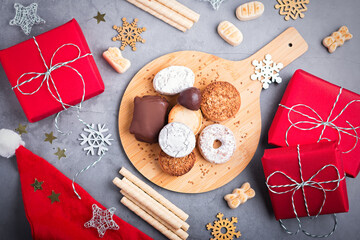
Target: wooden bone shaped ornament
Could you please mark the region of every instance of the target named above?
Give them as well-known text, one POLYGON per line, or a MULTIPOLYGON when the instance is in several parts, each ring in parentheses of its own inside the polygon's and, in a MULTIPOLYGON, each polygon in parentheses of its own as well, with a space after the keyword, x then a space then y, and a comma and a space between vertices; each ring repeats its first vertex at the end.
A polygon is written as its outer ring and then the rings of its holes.
MULTIPOLYGON (((283 68, 307 51, 308 46, 306 42, 295 28, 290 27, 253 55, 246 59, 239 61, 230 61, 207 53, 196 51, 182 51, 170 53, 162 56, 145 65, 133 78, 129 84, 123 96, 119 112, 119 131, 122 144, 126 154, 136 169, 149 180, 158 185, 169 190, 185 193, 200 193, 210 191, 218 188, 229 182, 241 173, 253 158, 259 142, 261 131, 260 94, 264 84, 260 81, 251 80, 251 75, 255 73, 255 68, 252 64, 253 60, 262 60, 267 54, 271 54, 271 61, 282 64, 283 68), (151 144, 147 145, 137 141, 129 131, 134 108, 133 100, 137 96, 143 96, 154 92, 152 81, 155 75, 161 70, 170 66, 184 66, 190 68, 195 74, 195 82, 194 86, 202 90, 210 83, 216 81, 226 81, 232 84, 239 91, 241 99, 240 109, 234 117, 220 123, 227 127, 234 133, 236 140, 236 149, 231 159, 225 163, 214 165, 204 159, 199 152, 195 151, 197 162, 189 173, 179 177, 171 176, 164 172, 156 161, 157 155, 153 156, 148 153, 160 153, 159 144, 151 144), (241 127, 236 123, 241 121, 241 127)), ((176 102, 176 96, 163 96, 174 106, 176 102)), ((214 122, 207 121, 203 123, 204 127, 214 122)))

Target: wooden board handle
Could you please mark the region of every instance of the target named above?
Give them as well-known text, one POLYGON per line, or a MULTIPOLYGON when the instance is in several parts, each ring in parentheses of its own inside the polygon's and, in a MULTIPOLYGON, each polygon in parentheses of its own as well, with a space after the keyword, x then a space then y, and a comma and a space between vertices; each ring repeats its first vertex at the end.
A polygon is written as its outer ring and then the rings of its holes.
POLYGON ((245 60, 251 61, 255 59, 259 61, 263 59, 266 54, 270 54, 273 61, 279 63, 279 62, 283 63, 284 67, 291 63, 293 61, 307 51, 308 45, 300 34, 294 27, 290 27, 261 49, 249 58, 245 60))

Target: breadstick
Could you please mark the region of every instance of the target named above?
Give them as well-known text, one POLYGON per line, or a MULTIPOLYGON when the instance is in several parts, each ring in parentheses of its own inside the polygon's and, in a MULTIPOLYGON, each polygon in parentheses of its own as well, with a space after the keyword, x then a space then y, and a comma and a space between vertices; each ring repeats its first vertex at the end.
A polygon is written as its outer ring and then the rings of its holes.
MULTIPOLYGON (((174 233, 182 239, 184 240, 188 238, 189 234, 183 230, 181 229, 175 229, 173 228, 165 222, 161 220, 158 216, 154 215, 150 214, 152 213, 147 212, 147 214, 148 214, 163 225, 168 229, 174 233)), ((120 193, 122 194, 136 205, 140 208, 145 211, 141 206, 141 203, 140 203, 133 198, 128 195, 125 191, 121 190, 120 193)))
MULTIPOLYGON (((146 196, 146 198, 150 198, 160 209, 162 209, 173 218, 180 222, 181 224, 181 228, 185 230, 186 231, 190 228, 189 224, 182 220, 168 209, 161 204, 155 200, 150 196, 143 191, 134 184, 131 181, 124 177, 122 180, 123 182, 129 186, 134 190, 135 190, 142 194, 140 195, 146 196)), ((157 214, 156 211, 155 214, 157 214)))
POLYGON ((200 16, 199 14, 190 9, 184 5, 180 3, 175 0, 156 0, 156 1, 177 12, 187 18, 194 22, 196 22, 199 20, 200 16))
POLYGON ((184 211, 180 209, 156 191, 144 182, 142 181, 125 168, 123 166, 119 172, 119 173, 136 185, 150 196, 166 207, 168 209, 184 221, 188 220, 189 215, 184 212, 184 211))
POLYGON ((158 221, 131 201, 125 197, 124 196, 121 200, 121 203, 127 207, 136 214, 160 232, 169 239, 180 240, 182 239, 168 229, 158 221))
MULTIPOLYGON (((182 227, 184 222, 171 212, 159 203, 144 192, 140 189, 134 186, 135 185, 132 186, 128 184, 123 180, 118 179, 120 178, 114 178, 113 183, 126 192, 126 193, 137 201, 141 203, 145 210, 152 213, 153 215, 157 215, 159 218, 168 223, 171 227, 175 229, 180 229, 178 228, 182 227)), ((188 229, 183 229, 186 230, 188 229)))
POLYGON ((160 3, 155 1, 143 0, 136 0, 140 3, 150 8, 154 11, 164 16, 181 25, 188 29, 189 29, 193 26, 194 22, 185 17, 169 8, 165 6, 160 3))
POLYGON ((150 14, 158 18, 166 23, 167 23, 172 26, 183 32, 185 32, 187 29, 179 24, 168 18, 156 12, 150 8, 140 3, 136 0, 126 0, 130 3, 131 3, 137 7, 150 14))

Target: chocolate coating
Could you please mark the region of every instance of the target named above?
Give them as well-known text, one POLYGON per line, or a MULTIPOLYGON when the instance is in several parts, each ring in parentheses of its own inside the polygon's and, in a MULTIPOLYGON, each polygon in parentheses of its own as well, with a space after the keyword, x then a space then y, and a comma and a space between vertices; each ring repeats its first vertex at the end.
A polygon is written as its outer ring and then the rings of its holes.
POLYGON ((186 89, 180 93, 177 100, 179 104, 191 110, 198 110, 200 109, 201 101, 201 93, 199 89, 194 87, 191 87, 186 89))
POLYGON ((137 140, 149 143, 154 143, 158 142, 158 137, 160 130, 164 127, 166 123, 166 119, 167 111, 169 105, 168 101, 164 98, 159 96, 151 96, 147 95, 149 96, 137 97, 134 98, 134 110, 133 117, 130 128, 130 133, 134 134, 137 140))

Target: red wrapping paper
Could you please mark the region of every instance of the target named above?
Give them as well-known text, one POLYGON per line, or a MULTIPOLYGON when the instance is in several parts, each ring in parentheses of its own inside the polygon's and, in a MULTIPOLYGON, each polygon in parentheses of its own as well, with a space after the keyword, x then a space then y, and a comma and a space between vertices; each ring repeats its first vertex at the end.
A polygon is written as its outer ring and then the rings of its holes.
MULTIPOLYGON (((324 142, 306 145, 300 145, 300 152, 303 178, 305 182, 326 165, 331 164, 337 167, 341 179, 345 175, 342 162, 341 155, 336 142, 324 142)), ((275 171, 282 171, 297 182, 301 183, 300 171, 296 146, 265 150, 262 160, 263 167, 266 179, 275 171)), ((345 179, 340 182, 338 189, 334 191, 327 191, 325 203, 323 208, 320 214, 327 214, 343 212, 348 212, 349 208, 346 185, 345 179)), ((293 192, 289 192, 284 194, 277 194, 270 191, 269 192, 276 220, 283 219, 295 218, 295 214, 293 208, 291 199, 293 192)), ((304 191, 308 205, 309 212, 311 216, 316 216, 320 209, 323 202, 324 196, 322 191, 305 185, 304 191)), ((311 180, 318 182, 334 180, 339 179, 336 170, 332 167, 328 167, 320 172, 317 176, 311 180)), ((294 193, 294 201, 296 210, 299 217, 307 216, 304 199, 301 189, 294 193)), ((275 174, 269 179, 268 184, 273 185, 284 185, 294 183, 281 174, 275 174)), ((328 189, 336 187, 336 183, 327 183, 321 185, 328 189)), ((276 188, 277 191, 283 191, 291 189, 291 187, 276 188)))
MULTIPOLYGON (((33 38, 8 48, 0 51, 0 61, 12 87, 16 86, 18 78, 24 73, 33 72, 43 73, 47 71, 33 38)), ((51 58, 56 50, 64 44, 71 43, 77 45, 80 49, 82 55, 91 52, 79 25, 75 19, 73 19, 67 23, 36 37, 38 43, 46 63, 49 67, 51 58)), ((35 122, 59 112, 63 109, 62 105, 51 96, 51 95, 45 82, 38 92, 32 95, 24 95, 20 93, 18 89, 13 89, 24 111, 26 116, 30 122, 35 122)), ((51 72, 51 74, 63 102, 72 105, 80 104, 82 98, 84 86, 80 77, 75 71, 67 67, 62 67, 51 72)), ((94 97, 104 91, 104 84, 101 77, 94 60, 92 56, 87 56, 67 65, 76 69, 83 77, 85 84, 85 96, 84 100, 94 97)), ((52 66, 60 62, 65 62, 73 59, 78 56, 78 50, 73 46, 67 46, 60 49, 54 58, 52 66)), ((32 92, 38 88, 42 81, 43 77, 39 77, 31 82, 25 84, 20 88, 25 92, 32 92)), ((33 75, 26 75, 20 82, 30 79, 33 75)), ((56 94, 52 85, 51 88, 52 92, 56 94)))
MULTIPOLYGON (((290 111, 290 118, 293 123, 299 123, 295 126, 310 129, 317 125, 303 122, 306 121, 315 123, 321 117, 323 121, 327 120, 333 107, 340 90, 339 87, 306 72, 302 70, 297 70, 291 79, 280 103, 281 104, 290 108, 298 104, 303 104, 312 108, 315 112, 308 108, 303 106, 294 107, 294 110, 299 111, 315 119, 310 119, 299 114, 294 111, 290 111)), ((340 140, 338 131, 334 127, 326 126, 322 136, 322 141, 338 141, 340 150, 343 152, 343 157, 345 172, 352 177, 356 177, 360 170, 360 143, 356 145, 356 135, 360 133, 358 128, 355 133, 349 124, 350 123, 354 128, 360 126, 360 119, 359 115, 360 109, 360 102, 355 102, 351 104, 341 113, 348 103, 354 100, 360 100, 360 95, 345 89, 343 89, 329 119, 335 126, 340 127, 349 128, 346 132, 354 136, 341 132, 340 140), (335 117, 340 114, 340 117, 335 117)), ((288 131, 287 138, 289 147, 299 144, 305 144, 316 143, 319 139, 324 126, 319 126, 311 130, 301 130, 291 126, 288 117, 289 109, 279 106, 269 131, 268 138, 269 143, 278 146, 287 146, 286 141, 286 132, 288 131)))

